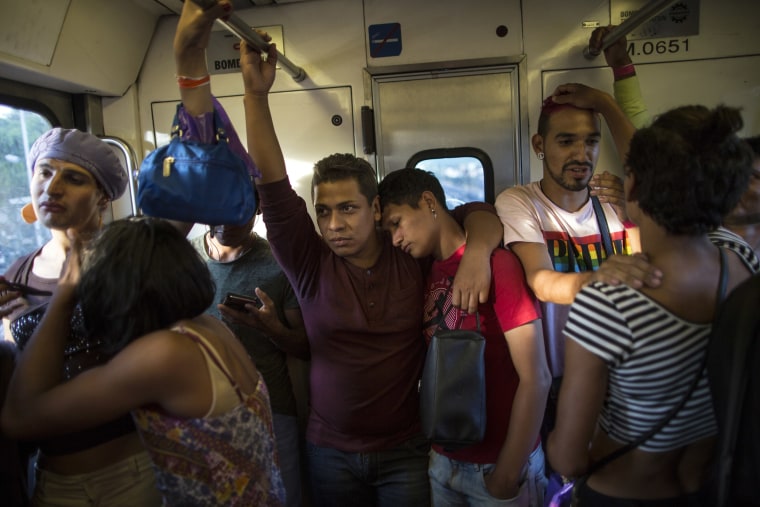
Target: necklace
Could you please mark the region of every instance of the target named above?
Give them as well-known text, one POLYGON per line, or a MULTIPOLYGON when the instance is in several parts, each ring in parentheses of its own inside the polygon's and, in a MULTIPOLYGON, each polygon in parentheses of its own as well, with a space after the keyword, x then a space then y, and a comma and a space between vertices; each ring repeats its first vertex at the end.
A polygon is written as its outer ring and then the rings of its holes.
POLYGON ((219 262, 232 262, 242 257, 252 250, 256 236, 255 233, 250 234, 242 244, 237 246, 230 247, 219 244, 207 231, 205 243, 207 254, 209 257, 219 262))

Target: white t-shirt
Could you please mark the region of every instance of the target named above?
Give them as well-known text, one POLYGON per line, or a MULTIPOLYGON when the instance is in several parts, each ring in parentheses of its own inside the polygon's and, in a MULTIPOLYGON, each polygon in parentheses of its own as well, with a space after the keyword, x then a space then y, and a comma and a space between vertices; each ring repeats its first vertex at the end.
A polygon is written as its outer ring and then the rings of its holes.
MULTIPOLYGON (((511 243, 520 242, 545 243, 556 272, 574 272, 593 271, 599 268, 600 258, 605 259, 607 255, 604 251, 597 219, 590 198, 578 211, 569 212, 557 206, 548 199, 541 190, 539 182, 533 182, 526 185, 513 187, 506 190, 497 197, 495 204, 497 212, 504 226, 504 244, 508 247, 511 243), (568 254, 571 248, 576 252, 571 259, 568 254)), ((615 253, 630 255, 632 251, 629 237, 623 225, 610 204, 602 203, 615 253)))

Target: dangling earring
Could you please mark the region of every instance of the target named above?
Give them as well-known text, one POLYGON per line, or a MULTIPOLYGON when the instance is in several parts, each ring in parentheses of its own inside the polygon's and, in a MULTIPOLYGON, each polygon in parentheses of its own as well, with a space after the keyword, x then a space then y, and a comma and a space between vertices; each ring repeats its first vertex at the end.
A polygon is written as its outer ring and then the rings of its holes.
POLYGON ((435 221, 437 218, 437 214, 435 210, 431 208, 430 210, 433 215, 435 221))
POLYGON ((538 151, 537 156, 539 160, 543 160, 545 157, 544 153, 543 152, 539 152, 538 151))

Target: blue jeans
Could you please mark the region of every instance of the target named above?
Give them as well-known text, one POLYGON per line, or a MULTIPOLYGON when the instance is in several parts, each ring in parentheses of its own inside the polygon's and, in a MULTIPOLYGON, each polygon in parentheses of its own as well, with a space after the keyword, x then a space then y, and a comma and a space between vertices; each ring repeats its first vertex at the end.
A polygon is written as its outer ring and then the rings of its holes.
POLYGON ((319 447, 307 441, 307 454, 313 507, 425 507, 430 505, 430 491, 427 473, 428 459, 430 446, 428 441, 421 435, 391 449, 364 453, 344 452, 331 448, 319 447))
POLYGON ((429 471, 433 504, 436 507, 476 506, 481 507, 502 506, 543 507, 543 496, 546 485, 546 478, 544 474, 544 455, 540 444, 529 457, 517 496, 510 499, 498 499, 491 496, 488 492, 485 485, 484 476, 494 468, 495 464, 476 464, 453 460, 432 450, 429 471))
POLYGON ((273 413, 273 425, 276 441, 281 474, 286 493, 286 507, 298 507, 302 506, 300 453, 299 438, 299 431, 296 417, 273 413))

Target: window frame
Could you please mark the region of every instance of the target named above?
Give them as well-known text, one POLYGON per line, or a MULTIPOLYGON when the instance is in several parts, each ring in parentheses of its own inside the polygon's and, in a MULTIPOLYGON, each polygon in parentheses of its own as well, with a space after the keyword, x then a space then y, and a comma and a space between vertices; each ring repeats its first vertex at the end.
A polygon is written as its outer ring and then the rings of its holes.
POLYGON ((476 159, 480 162, 483 169, 483 189, 484 201, 490 204, 494 204, 495 199, 494 178, 494 170, 492 162, 490 158, 486 152, 478 148, 470 147, 459 147, 455 148, 438 148, 422 150, 412 155, 407 162, 406 166, 410 168, 415 168, 421 162, 429 160, 456 158, 463 158, 467 157, 476 159))

